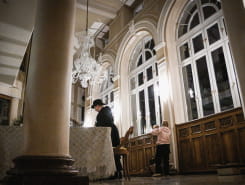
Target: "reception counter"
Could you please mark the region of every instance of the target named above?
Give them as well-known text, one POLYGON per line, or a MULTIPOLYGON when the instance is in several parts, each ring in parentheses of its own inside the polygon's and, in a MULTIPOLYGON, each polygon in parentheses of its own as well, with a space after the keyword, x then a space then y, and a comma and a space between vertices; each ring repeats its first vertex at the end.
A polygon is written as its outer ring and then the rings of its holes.
MULTIPOLYGON (((85 176, 89 176, 90 180, 106 178, 114 174, 116 168, 115 167, 113 151, 111 142, 110 131, 111 128, 103 127, 95 127, 85 128, 70 128, 70 152, 71 156, 75 159, 75 167, 80 170, 80 175, 85 176)), ((0 180, 5 176, 6 171, 13 167, 12 159, 19 155, 23 154, 23 127, 5 126, 0 126, 0 180)))

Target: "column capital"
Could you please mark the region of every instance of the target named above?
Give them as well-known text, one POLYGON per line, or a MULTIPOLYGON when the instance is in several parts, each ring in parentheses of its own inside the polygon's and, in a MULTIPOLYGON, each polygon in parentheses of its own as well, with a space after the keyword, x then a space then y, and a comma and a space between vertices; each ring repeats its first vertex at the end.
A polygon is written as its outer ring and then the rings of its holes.
POLYGON ((114 82, 119 79, 120 79, 120 75, 117 75, 112 78, 113 82, 114 82))
POLYGON ((120 87, 115 87, 113 90, 114 93, 119 93, 120 87))
POLYGON ((166 42, 162 42, 158 43, 157 46, 156 44, 154 48, 157 52, 159 49, 162 49, 166 47, 166 42))
POLYGON ((167 63, 166 60, 166 58, 164 57, 162 58, 160 58, 162 59, 157 61, 158 66, 158 70, 159 70, 165 67, 167 63))
POLYGON ((117 76, 113 77, 113 80, 112 78, 114 85, 114 89, 119 88, 119 83, 120 75, 115 75, 117 76))

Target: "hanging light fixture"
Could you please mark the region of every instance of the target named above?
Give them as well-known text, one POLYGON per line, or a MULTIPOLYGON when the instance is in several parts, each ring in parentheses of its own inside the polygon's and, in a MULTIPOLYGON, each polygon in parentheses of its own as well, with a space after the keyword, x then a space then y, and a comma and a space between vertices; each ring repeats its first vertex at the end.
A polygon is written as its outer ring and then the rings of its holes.
POLYGON ((78 40, 81 47, 81 51, 79 54, 78 58, 75 59, 74 62, 72 74, 72 81, 73 83, 77 83, 77 81, 80 81, 81 86, 85 88, 87 88, 89 83, 91 85, 96 82, 96 77, 101 71, 102 67, 100 63, 96 62, 96 60, 91 56, 90 49, 91 47, 95 46, 94 39, 92 35, 88 33, 88 0, 87 0, 86 15, 86 30, 78 34, 78 40))

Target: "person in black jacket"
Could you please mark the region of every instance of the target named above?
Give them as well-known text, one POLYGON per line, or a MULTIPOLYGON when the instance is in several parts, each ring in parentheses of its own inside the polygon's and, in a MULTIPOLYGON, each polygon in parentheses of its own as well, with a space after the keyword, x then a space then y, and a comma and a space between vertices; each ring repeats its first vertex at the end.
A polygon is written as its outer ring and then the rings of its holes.
MULTIPOLYGON (((98 127, 111 127, 111 137, 112 145, 113 147, 117 147, 120 143, 120 138, 119 134, 118 129, 114 123, 114 120, 110 107, 106 106, 105 105, 101 99, 96 99, 95 101, 94 99, 92 106, 90 107, 94 109, 99 113, 97 114, 95 126, 98 127)), ((116 155, 114 155, 115 163, 117 171, 115 173, 115 177, 122 178, 121 169, 122 171, 122 166, 120 160, 120 156, 116 155)))

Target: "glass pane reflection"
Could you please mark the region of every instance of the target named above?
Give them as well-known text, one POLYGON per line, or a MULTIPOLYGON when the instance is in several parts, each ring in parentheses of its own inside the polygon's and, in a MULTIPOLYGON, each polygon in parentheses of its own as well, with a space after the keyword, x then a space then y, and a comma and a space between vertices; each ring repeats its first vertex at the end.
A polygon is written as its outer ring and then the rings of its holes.
POLYGON ((210 45, 214 43, 219 40, 220 40, 220 36, 218 24, 216 24, 214 25, 208 29, 207 28, 208 40, 210 45))
POLYGON ((196 53, 201 50, 204 49, 203 38, 202 39, 202 34, 199 35, 192 39, 194 52, 196 53))
POLYGON ((202 102, 203 112, 204 116, 209 115, 214 113, 214 109, 213 100, 211 92, 211 89, 209 75, 206 62, 206 57, 204 56, 197 60, 196 59, 196 64, 198 73, 198 77, 200 89, 201 96, 202 102))
POLYGON ((182 61, 189 57, 190 56, 189 52, 189 48, 188 43, 183 44, 180 48, 180 53, 181 61, 182 61))
POLYGON ((149 105, 150 117, 150 123, 152 126, 156 124, 156 117, 155 106, 154 91, 154 86, 152 85, 148 87, 148 101, 149 105))
POLYGON ((183 75, 184 83, 186 98, 188 117, 189 120, 197 119, 198 117, 197 107, 195 93, 194 89, 194 85, 192 71, 191 65, 190 64, 188 65, 183 67, 183 75))
POLYGON ((222 47, 220 47, 212 52, 212 57, 215 73, 216 81, 218 89, 219 99, 221 111, 222 111, 233 108, 234 107, 232 97, 229 81, 228 76, 224 55, 222 47))
POLYGON ((151 80, 153 78, 153 74, 152 67, 149 67, 147 70, 147 81, 151 80))
POLYGON ((139 86, 143 84, 144 82, 144 76, 142 71, 139 75, 138 73, 138 84, 139 86))
POLYGON ((145 115, 146 117, 145 106, 145 99, 144 90, 143 90, 139 92, 139 100, 140 116, 140 120, 141 130, 141 134, 145 134, 146 128, 146 122, 145 115))

